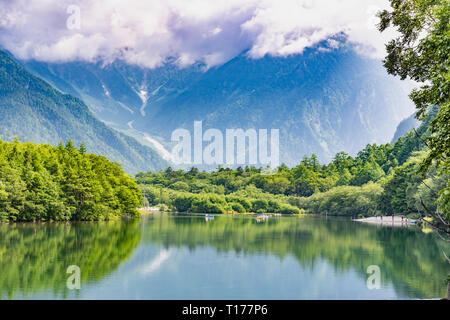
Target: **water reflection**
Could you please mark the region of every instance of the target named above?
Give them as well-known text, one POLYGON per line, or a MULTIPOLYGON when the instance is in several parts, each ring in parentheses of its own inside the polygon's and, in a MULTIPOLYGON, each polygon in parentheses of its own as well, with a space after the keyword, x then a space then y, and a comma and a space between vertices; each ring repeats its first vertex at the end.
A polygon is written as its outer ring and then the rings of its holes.
POLYGON ((249 255, 262 253, 275 255, 281 258, 293 256, 301 267, 312 269, 323 260, 332 265, 338 274, 354 268, 363 283, 367 278, 367 266, 378 265, 382 273, 381 282, 385 285, 392 284, 399 295, 411 298, 420 298, 443 297, 446 293, 445 279, 450 267, 443 258, 443 251, 449 252, 450 246, 441 240, 434 234, 426 234, 416 227, 396 228, 368 225, 341 219, 310 217, 272 218, 262 225, 250 218, 217 216, 214 223, 206 223, 197 217, 180 217, 176 219, 165 217, 150 218, 155 222, 148 224, 144 236, 146 242, 161 244, 168 248, 174 246, 180 248, 186 246, 191 249, 202 247, 212 247, 219 251, 232 251, 249 255))
POLYGON ((204 216, 155 215, 143 217, 142 222, 83 223, 71 224, 20 224, 0 225, 0 294, 2 298, 62 298, 73 297, 65 286, 67 277, 66 268, 75 263, 82 271, 82 289, 75 293, 77 298, 146 299, 188 299, 193 298, 228 299, 232 298, 263 299, 299 299, 416 298, 444 297, 446 290, 445 279, 450 267, 443 259, 442 250, 449 252, 450 247, 433 234, 421 232, 417 227, 393 228, 368 225, 340 219, 311 217, 273 217, 261 223, 250 217, 222 216, 206 221, 204 216), (367 269, 371 265, 379 265, 381 272, 382 291, 366 289, 367 269))
POLYGON ((141 240, 142 230, 139 222, 118 222, 84 223, 46 223, 0 224, 0 298, 29 297, 36 293, 47 290, 66 298, 69 292, 66 286, 66 282, 69 275, 65 272, 70 265, 76 265, 80 267, 82 284, 99 281, 115 269, 119 264, 128 259, 141 240))

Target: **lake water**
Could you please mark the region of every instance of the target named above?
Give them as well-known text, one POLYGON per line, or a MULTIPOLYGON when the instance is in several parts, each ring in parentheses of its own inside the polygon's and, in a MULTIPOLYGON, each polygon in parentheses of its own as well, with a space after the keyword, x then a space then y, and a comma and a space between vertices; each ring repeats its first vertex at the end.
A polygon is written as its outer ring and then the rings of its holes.
MULTIPOLYGON (((450 267, 444 260, 442 251, 449 253, 450 247, 434 234, 413 226, 400 228, 374 226, 343 219, 308 216, 296 217, 273 217, 258 223, 253 216, 217 216, 209 222, 202 216, 154 214, 133 222, 118 221, 112 222, 0 224, 0 298, 5 299, 232 299, 395 299, 438 298, 446 295, 445 280, 450 267), (79 266, 81 273, 81 288, 69 290, 66 281, 71 275, 66 272, 70 264, 79 266), (367 282, 372 273, 366 273, 369 266, 374 270, 379 268, 380 288, 368 288, 367 282)), ((376 286, 376 279, 370 278, 368 282, 376 286)))

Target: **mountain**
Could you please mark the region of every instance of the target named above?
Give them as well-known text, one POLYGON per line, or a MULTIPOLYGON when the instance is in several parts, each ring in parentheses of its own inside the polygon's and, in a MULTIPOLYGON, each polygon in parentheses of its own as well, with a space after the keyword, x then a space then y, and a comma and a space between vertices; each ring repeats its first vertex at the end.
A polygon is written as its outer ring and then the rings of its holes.
POLYGON ((168 164, 152 149, 142 145, 136 140, 110 128, 102 122, 95 118, 89 109, 80 99, 68 94, 63 94, 41 79, 31 74, 9 56, 6 52, 0 51, 0 139, 12 141, 16 136, 22 141, 31 141, 37 143, 47 143, 55 145, 61 141, 73 140, 78 146, 83 140, 89 152, 106 156, 111 160, 121 163, 126 171, 130 173, 145 170, 156 170, 164 167, 168 164))
POLYGON ((163 100, 176 96, 203 76, 204 65, 199 64, 188 68, 181 69, 170 63, 162 67, 154 69, 147 69, 117 61, 106 65, 100 62, 96 63, 88 63, 80 61, 54 64, 30 60, 22 62, 27 70, 44 79, 63 92, 71 94, 84 100, 91 109, 100 119, 114 124, 124 129, 128 128, 128 122, 146 116, 150 105, 157 104, 163 100))
POLYGON ((193 130, 193 120, 203 120, 203 129, 216 128, 223 131, 228 128, 280 129, 280 161, 292 165, 297 164, 305 154, 316 153, 322 162, 330 161, 335 153, 344 150, 352 155, 369 143, 384 143, 390 141, 399 122, 413 112, 414 108, 402 83, 386 73, 381 61, 368 58, 360 54, 348 43, 338 48, 328 46, 325 42, 300 54, 283 57, 266 56, 259 59, 250 59, 245 52, 222 65, 208 69, 200 63, 186 68, 179 68, 171 61, 155 69, 149 69, 132 66, 120 61, 109 64, 77 62, 54 64, 31 61, 25 63, 28 69, 43 77, 61 90, 77 95, 85 101, 99 118, 112 123, 119 128, 146 135, 162 145, 168 147, 172 131, 178 128, 193 130))
POLYGON ((391 143, 393 143, 401 137, 403 136, 413 128, 418 128, 421 122, 415 118, 415 113, 401 121, 397 127, 392 140, 391 143))

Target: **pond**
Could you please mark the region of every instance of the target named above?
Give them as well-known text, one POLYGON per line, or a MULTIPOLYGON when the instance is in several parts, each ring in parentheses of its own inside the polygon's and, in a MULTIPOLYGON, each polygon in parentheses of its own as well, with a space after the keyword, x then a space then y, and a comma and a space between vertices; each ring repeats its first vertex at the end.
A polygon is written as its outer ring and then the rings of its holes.
POLYGON ((444 260, 443 251, 449 255, 450 247, 435 234, 415 226, 405 227, 390 227, 370 225, 339 218, 309 216, 273 217, 260 221, 250 216, 217 216, 207 219, 200 215, 153 214, 144 216, 138 221, 0 224, 0 298, 5 299, 397 299, 440 298, 446 295, 446 279, 450 265, 444 260), (80 288, 73 287, 75 274, 69 266, 79 267, 80 288))

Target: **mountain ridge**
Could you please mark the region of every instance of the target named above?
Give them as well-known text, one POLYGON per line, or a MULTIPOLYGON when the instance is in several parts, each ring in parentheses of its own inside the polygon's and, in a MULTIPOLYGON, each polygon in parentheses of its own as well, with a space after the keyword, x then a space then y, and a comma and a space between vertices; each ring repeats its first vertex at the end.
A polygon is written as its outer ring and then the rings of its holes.
POLYGON ((399 122, 411 114, 414 108, 399 80, 387 75, 380 61, 360 56, 348 43, 337 48, 322 47, 307 48, 302 54, 280 57, 267 56, 257 59, 251 59, 244 53, 219 66, 206 69, 200 63, 181 69, 170 63, 154 69, 147 69, 129 65, 117 61, 109 65, 77 62, 54 64, 31 61, 24 63, 29 69, 60 84, 59 89, 75 90, 99 118, 127 131, 129 122, 137 132, 151 135, 168 148, 172 131, 178 128, 192 129, 194 120, 202 120, 205 129, 214 128, 224 131, 228 128, 280 129, 280 161, 292 166, 299 162, 304 155, 316 153, 321 161, 329 162, 336 152, 344 150, 350 154, 355 154, 368 143, 383 143, 391 141, 399 122))
POLYGON ((89 152, 105 155, 113 161, 120 162, 128 172, 132 173, 142 170, 156 170, 164 167, 168 164, 154 151, 147 147, 143 146, 134 139, 110 128, 101 121, 96 119, 87 106, 80 99, 69 94, 63 93, 53 87, 44 80, 29 73, 6 52, 0 51, 0 72, 1 76, 0 87, 0 139, 11 140, 16 137, 23 141, 31 141, 37 143, 47 143, 55 145, 61 140, 66 141, 71 138, 76 144, 84 142, 89 152))

